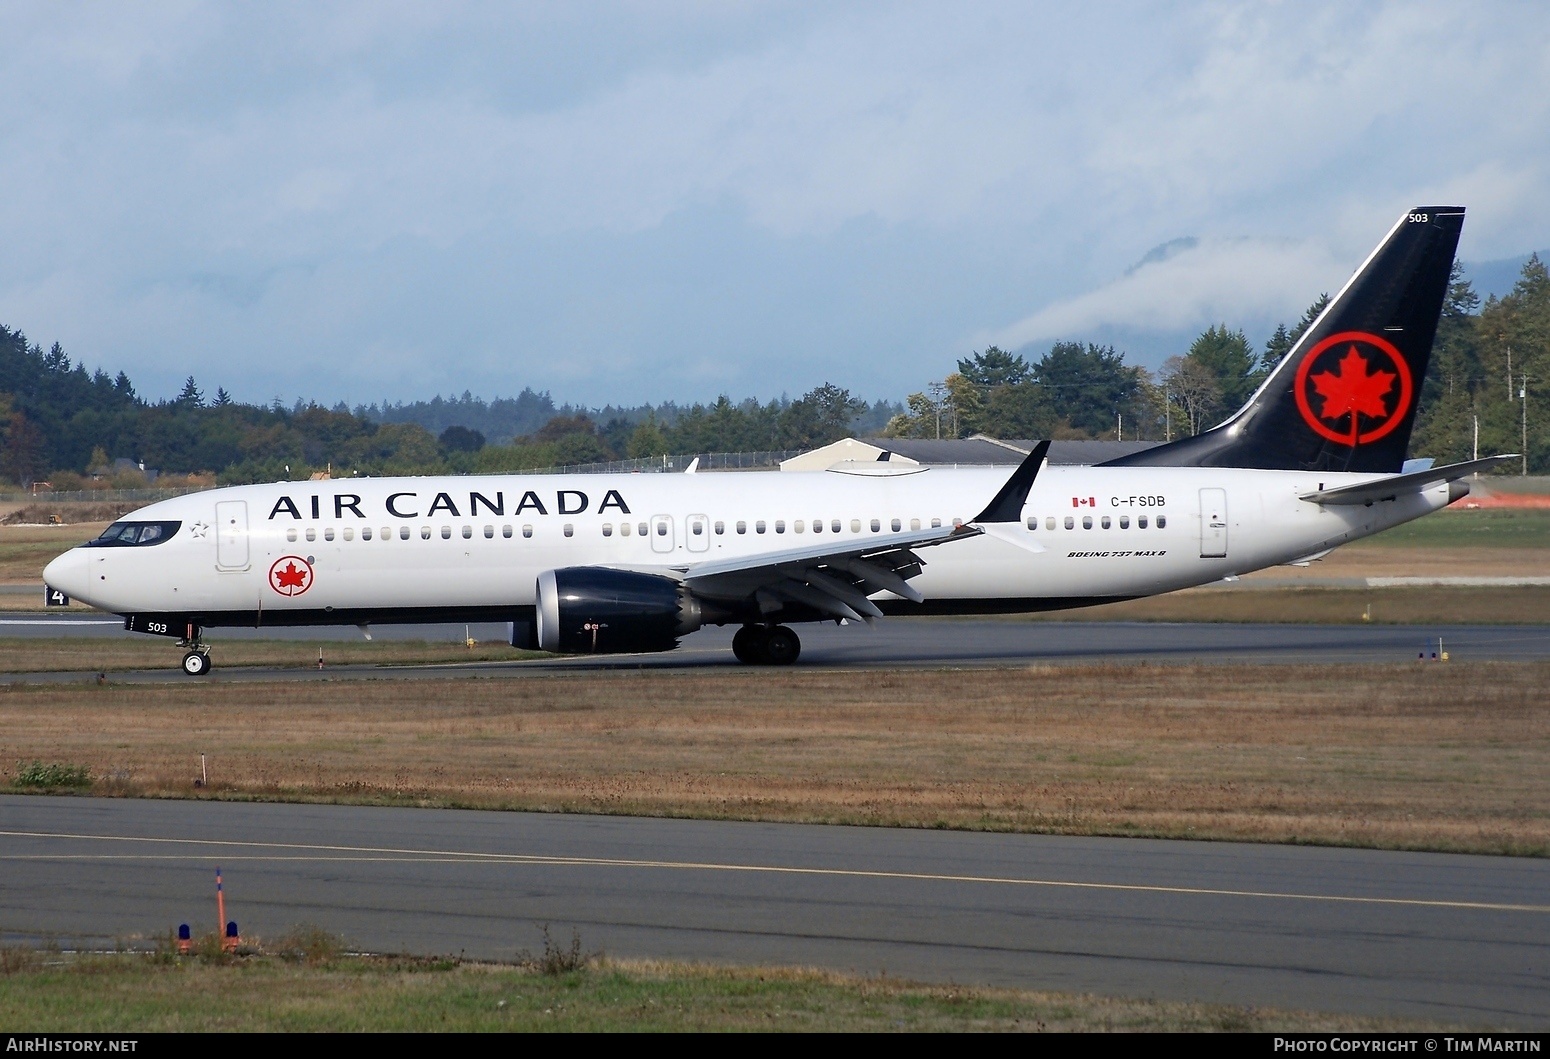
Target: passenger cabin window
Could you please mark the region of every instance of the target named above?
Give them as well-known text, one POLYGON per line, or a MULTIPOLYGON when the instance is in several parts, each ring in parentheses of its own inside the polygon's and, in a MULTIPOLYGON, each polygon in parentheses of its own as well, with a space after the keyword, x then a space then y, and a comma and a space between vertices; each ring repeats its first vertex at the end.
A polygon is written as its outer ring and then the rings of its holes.
POLYGON ((940 518, 933 518, 931 521, 931 528, 940 528, 942 523, 940 518))
POLYGON ((335 539, 335 531, 333 527, 327 527, 324 531, 324 540, 331 542, 335 539))
POLYGON ((114 522, 98 537, 87 543, 86 547, 119 547, 156 545, 164 542, 175 534, 181 525, 179 521, 160 522, 114 522))
POLYGON ((401 526, 399 533, 400 539, 407 540, 410 538, 410 528, 406 526, 401 526))
POLYGON ((493 539, 494 535, 494 525, 485 525, 483 528, 483 534, 486 539, 493 539))
POLYGON ((668 524, 666 520, 656 522, 656 534, 659 536, 667 536, 668 532, 668 524))
POLYGON ((1140 529, 1146 529, 1148 525, 1148 517, 1144 515, 1140 515, 1137 519, 1137 527, 1140 529))
POLYGON ((432 527, 428 526, 422 526, 421 531, 421 539, 426 540, 431 540, 433 532, 432 527))
POLYGON ((373 533, 372 528, 368 526, 369 527, 363 527, 361 531, 361 539, 368 541, 372 539, 373 533))
POLYGON ((902 527, 901 519, 895 518, 891 520, 891 530, 898 533, 902 527))
POLYGON ((858 519, 852 519, 850 523, 850 532, 857 533, 861 532, 861 521, 858 519))
POLYGON ((509 525, 502 525, 502 537, 505 539, 510 539, 513 535, 513 528, 509 525))
POLYGON ((638 532, 640 536, 648 536, 648 525, 645 521, 638 524, 638 532))
POLYGON ((1101 526, 1103 529, 1107 529, 1111 528, 1111 519, 1108 515, 1101 518, 1101 526))
POLYGON ((355 535, 352 527, 345 527, 342 532, 344 541, 352 541, 355 535))
POLYGON ((840 519, 833 519, 830 528, 832 533, 838 533, 842 532, 842 524, 840 519))
POLYGON ((782 535, 786 530, 786 524, 784 520, 776 520, 775 525, 775 532, 782 535))
POLYGON ((804 520, 795 520, 793 527, 794 532, 799 533, 803 533, 805 529, 805 524, 804 520))
POLYGON ((919 518, 915 518, 910 520, 910 527, 912 531, 917 531, 921 529, 921 522, 919 518))
POLYGON ((390 540, 392 537, 392 531, 391 527, 382 527, 380 531, 379 539, 386 541, 390 540))
POLYGON ((725 531, 725 522, 717 520, 714 524, 714 531, 716 535, 724 535, 725 531))
POLYGON ((447 525, 443 525, 440 532, 442 539, 446 540, 451 538, 452 534, 452 528, 447 525))
POLYGON ((1054 531, 1056 528, 1056 517, 1050 516, 1045 518, 1045 527, 1047 531, 1054 531))
POLYGON ((812 522, 812 528, 814 533, 822 533, 824 529, 824 522, 820 519, 814 519, 812 522))
POLYGON ((1082 521, 1082 527, 1085 529, 1091 529, 1093 526, 1093 521, 1091 516, 1083 516, 1082 521))
POLYGON ((464 539, 470 539, 473 534, 472 527, 468 525, 464 525, 461 529, 461 534, 464 539))
POLYGON ((766 523, 762 519, 755 522, 755 533, 762 534, 766 532, 766 523))
POLYGON ((1130 520, 1128 516, 1123 515, 1119 517, 1119 525, 1120 529, 1128 529, 1130 524, 1130 520))
POLYGON ((298 531, 293 527, 286 530, 286 538, 288 542, 296 542, 298 538, 298 531))
POLYGON ((1070 530, 1074 528, 1074 519, 1071 515, 1064 518, 1064 529, 1070 530))
POLYGON ((870 530, 875 533, 881 531, 881 521, 875 518, 870 520, 870 530))
MULTIPOLYGON (((531 524, 524 524, 522 528, 522 534, 524 538, 531 538, 533 535, 533 528, 531 524)), ((627 531, 628 529, 628 524, 624 524, 622 528, 627 531)))
POLYGON ((563 524, 563 535, 568 538, 573 537, 574 535, 574 525, 570 523, 563 524))
POLYGON ((611 537, 613 533, 613 525, 610 523, 604 523, 602 526, 602 535, 605 537, 611 537))
POLYGON ((1026 521, 1026 528, 1031 531, 1038 528, 1038 520, 1037 516, 1030 516, 1026 521))
POLYGON ((317 538, 317 533, 315 527, 308 527, 305 532, 305 537, 308 542, 315 542, 317 538))
POLYGON ((627 537, 631 536, 632 526, 630 523, 625 522, 620 524, 620 532, 621 536, 627 537))
POLYGON ((1159 514, 1156 519, 1156 528, 1161 529, 1166 527, 1166 516, 1159 514))
POLYGON ((691 532, 694 536, 702 536, 704 533, 704 523, 698 520, 691 520, 690 526, 691 532))
POLYGON ((747 530, 747 526, 745 521, 738 521, 735 528, 737 534, 745 534, 747 530))

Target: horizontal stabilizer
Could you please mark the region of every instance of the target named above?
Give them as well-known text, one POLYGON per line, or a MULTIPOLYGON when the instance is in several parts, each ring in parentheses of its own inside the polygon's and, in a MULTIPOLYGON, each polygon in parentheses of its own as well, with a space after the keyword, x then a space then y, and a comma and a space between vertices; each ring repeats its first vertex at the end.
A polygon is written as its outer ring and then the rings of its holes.
POLYGON ((1328 506, 1351 505, 1364 505, 1395 499, 1399 496, 1420 492, 1432 486, 1457 480, 1508 461, 1521 458, 1516 454, 1507 454, 1396 475, 1368 482, 1333 489, 1301 494, 1302 500, 1328 506))

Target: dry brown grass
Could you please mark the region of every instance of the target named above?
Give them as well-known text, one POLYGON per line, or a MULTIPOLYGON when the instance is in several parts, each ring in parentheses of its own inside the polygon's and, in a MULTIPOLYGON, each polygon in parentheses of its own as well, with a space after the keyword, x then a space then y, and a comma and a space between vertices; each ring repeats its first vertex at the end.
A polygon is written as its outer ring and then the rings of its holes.
POLYGON ((1550 664, 1404 665, 1297 670, 1282 666, 1103 666, 991 671, 644 673, 528 676, 498 680, 58 688, 19 687, 0 692, 0 762, 37 761, 90 765, 99 793, 309 799, 1100 834, 1206 837, 1546 855, 1550 850, 1550 731, 1544 695, 1550 664), (210 755, 212 790, 196 791, 192 785, 201 751, 210 755))

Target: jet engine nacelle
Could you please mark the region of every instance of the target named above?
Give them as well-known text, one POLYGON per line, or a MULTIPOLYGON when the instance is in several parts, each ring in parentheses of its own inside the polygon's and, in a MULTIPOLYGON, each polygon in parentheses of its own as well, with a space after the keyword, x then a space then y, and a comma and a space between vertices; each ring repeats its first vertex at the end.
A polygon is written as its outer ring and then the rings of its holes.
POLYGON ((700 602, 680 583, 666 576, 594 567, 571 567, 543 572, 537 579, 536 620, 538 646, 544 651, 590 653, 664 651, 677 647, 678 638, 702 627, 700 602))

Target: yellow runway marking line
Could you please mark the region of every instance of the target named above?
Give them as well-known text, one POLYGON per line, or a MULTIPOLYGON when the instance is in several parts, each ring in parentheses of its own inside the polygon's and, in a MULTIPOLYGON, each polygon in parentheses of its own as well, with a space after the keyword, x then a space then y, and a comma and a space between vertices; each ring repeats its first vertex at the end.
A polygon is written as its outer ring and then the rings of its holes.
MULTIPOLYGON (((38 832, 0 831, 0 837, 167 844, 218 847, 224 850, 265 849, 309 851, 316 854, 343 854, 347 856, 291 856, 220 854, 222 860, 414 863, 483 863, 559 867, 574 866, 747 873, 922 882, 942 882, 1063 889, 1221 897, 1510 912, 1550 913, 1550 905, 1515 904, 1388 897, 1371 897, 1024 878, 830 868, 614 858, 572 857, 290 843, 280 843, 38 832)), ((0 860, 169 860, 188 859, 179 855, 93 854, 4 854, 0 860)), ((217 854, 207 854, 199 859, 215 859, 217 854)))

